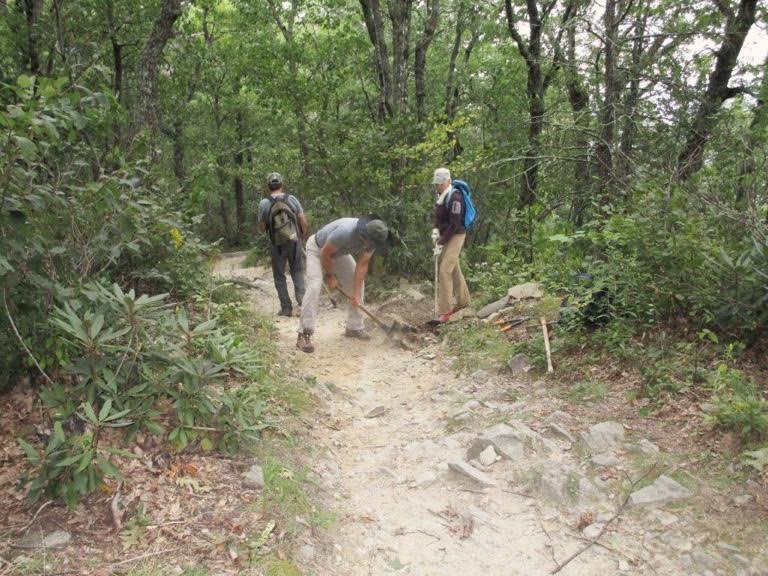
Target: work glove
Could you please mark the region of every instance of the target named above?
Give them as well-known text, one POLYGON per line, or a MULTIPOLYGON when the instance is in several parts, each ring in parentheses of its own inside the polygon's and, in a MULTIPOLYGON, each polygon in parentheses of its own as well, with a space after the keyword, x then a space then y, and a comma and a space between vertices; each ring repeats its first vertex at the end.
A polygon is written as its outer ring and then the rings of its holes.
POLYGON ((433 228, 431 233, 431 237, 433 244, 436 244, 438 239, 439 239, 439 232, 437 228, 433 228))
POLYGON ((433 251, 433 255, 436 257, 440 255, 443 249, 443 246, 439 244, 435 244, 434 250, 433 251))

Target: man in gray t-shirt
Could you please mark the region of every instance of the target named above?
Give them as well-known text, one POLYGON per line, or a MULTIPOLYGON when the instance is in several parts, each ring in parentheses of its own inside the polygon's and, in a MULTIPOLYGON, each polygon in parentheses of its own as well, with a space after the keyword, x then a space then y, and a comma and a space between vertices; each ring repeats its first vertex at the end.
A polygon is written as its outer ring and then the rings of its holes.
POLYGON ((307 240, 307 288, 301 313, 297 347, 305 352, 314 352, 314 346, 311 340, 314 331, 320 292, 324 281, 330 290, 341 285, 351 297, 348 310, 344 335, 351 338, 368 339, 369 337, 363 330, 363 319, 358 306, 364 302, 364 282, 373 253, 383 254, 387 251, 390 233, 385 223, 378 218, 341 218, 326 225, 307 240))
POLYGON ((267 177, 267 187, 270 192, 270 196, 261 200, 258 209, 259 230, 269 234, 271 247, 272 272, 281 307, 278 315, 291 316, 293 307, 288 290, 285 272, 286 263, 289 267, 294 286, 295 298, 301 307, 305 291, 304 278, 304 256, 302 242, 307 233, 307 221, 301 204, 294 196, 283 192, 283 181, 280 174, 273 172, 267 177), (278 212, 283 213, 279 216, 295 233, 292 239, 286 240, 273 229, 278 219, 278 212))

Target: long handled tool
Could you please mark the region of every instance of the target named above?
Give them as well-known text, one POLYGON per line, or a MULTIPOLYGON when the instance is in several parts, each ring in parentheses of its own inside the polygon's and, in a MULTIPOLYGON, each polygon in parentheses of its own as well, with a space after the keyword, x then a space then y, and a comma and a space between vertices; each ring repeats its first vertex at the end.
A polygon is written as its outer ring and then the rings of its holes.
POLYGON ((336 299, 335 299, 325 283, 323 283, 323 288, 324 286, 325 291, 329 298, 334 309, 338 307, 336 299))
MULTIPOLYGON (((381 320, 360 303, 356 306, 376 323, 388 336, 393 336, 394 333, 402 330, 402 326, 398 321, 394 321, 392 325, 389 326, 381 320)), ((342 294, 351 302, 352 298, 342 287, 337 285, 336 289, 342 294)))
POLYGON ((439 255, 435 253, 434 258, 434 318, 437 319, 438 317, 438 275, 439 267, 438 265, 439 255))

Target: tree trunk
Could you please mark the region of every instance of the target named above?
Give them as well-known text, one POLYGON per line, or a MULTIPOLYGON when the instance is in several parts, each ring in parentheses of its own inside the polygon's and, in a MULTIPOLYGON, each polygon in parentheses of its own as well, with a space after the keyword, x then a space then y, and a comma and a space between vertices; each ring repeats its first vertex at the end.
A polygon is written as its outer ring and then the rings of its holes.
POLYGON ((463 1, 459 3, 457 15, 453 46, 449 60, 448 69, 445 92, 445 103, 444 110, 446 118, 449 122, 455 117, 455 112, 456 100, 454 97, 454 86, 456 71, 456 64, 461 46, 462 38, 465 28, 465 24, 464 15, 467 9, 466 2, 463 1))
POLYGON ((28 64, 28 68, 31 75, 40 75, 40 59, 38 45, 38 20, 43 8, 43 0, 23 0, 23 6, 26 23, 26 53, 28 64))
POLYGON ((614 176, 613 159, 613 152, 616 114, 615 110, 617 89, 616 60, 618 44, 618 27, 616 15, 616 0, 606 0, 603 18, 605 40, 603 48, 604 66, 603 100, 600 115, 600 131, 596 149, 599 179, 598 184, 600 205, 605 206, 610 202, 614 176))
POLYGON ((242 110, 238 110, 236 114, 236 135, 237 149, 234 156, 235 172, 233 182, 233 187, 236 215, 236 222, 235 239, 238 244, 241 240, 241 236, 245 220, 245 208, 242 176, 244 155, 243 151, 245 146, 244 122, 242 110))
POLYGON ((224 198, 220 198, 220 214, 222 219, 222 223, 224 230, 224 237, 228 240, 230 240, 230 227, 228 213, 228 208, 226 202, 224 198))
POLYGON ((388 50, 385 38, 385 32, 379 0, 360 0, 367 32, 374 48, 376 70, 379 87, 379 99, 378 114, 381 121, 391 117, 393 112, 392 85, 392 71, 389 61, 388 50))
POLYGON ((424 30, 415 48, 415 63, 414 67, 415 83, 415 93, 417 120, 422 123, 426 118, 426 57, 428 49, 434 37, 437 27, 440 11, 440 7, 439 0, 427 0, 426 11, 427 9, 427 18, 424 26, 424 30))
POLYGON ((763 75, 761 85, 751 123, 739 172, 738 184, 735 198, 737 207, 751 206, 755 196, 754 191, 756 190, 755 179, 759 171, 756 155, 756 149, 766 143, 765 136, 768 123, 768 113, 765 103, 768 98, 768 56, 763 62, 763 75))
POLYGON ((717 5, 727 14, 723 41, 717 52, 714 68, 709 76, 708 85, 693 120, 685 146, 678 159, 678 177, 683 183, 702 167, 703 159, 703 152, 712 130, 712 119, 726 100, 742 91, 728 85, 745 39, 755 21, 757 0, 740 0, 738 12, 734 13, 724 2, 717 5))
POLYGON ((566 84, 576 133, 575 144, 577 151, 578 157, 575 163, 573 193, 571 203, 571 220, 576 227, 582 226, 590 191, 590 175, 591 171, 590 156, 590 150, 592 135, 590 128, 591 113, 589 107, 589 94, 581 80, 577 66, 576 55, 575 29, 570 27, 567 34, 568 56, 568 71, 566 75, 566 84))
POLYGON ((542 24, 536 0, 527 0, 527 4, 530 32, 527 46, 516 28, 516 19, 510 0, 505 0, 505 11, 510 34, 515 41, 526 63, 527 71, 527 95, 529 107, 528 148, 525 152, 519 197, 522 205, 527 206, 535 202, 538 183, 538 178, 540 143, 540 137, 543 127, 544 104, 543 95, 544 78, 541 68, 541 44, 542 24))
POLYGON ((616 166, 617 179, 621 184, 625 199, 630 192, 630 181, 633 171, 633 151, 637 127, 635 116, 637 106, 640 100, 640 82, 643 56, 646 42, 645 37, 649 12, 648 6, 641 6, 641 12, 637 15, 633 27, 634 39, 632 43, 631 64, 628 72, 629 76, 629 87, 623 95, 621 109, 622 125, 618 156, 616 166))
POLYGON ((388 8, 392 31, 392 63, 393 85, 392 89, 393 117, 399 117, 405 113, 407 104, 409 68, 410 38, 410 25, 413 0, 389 0, 388 8))
POLYGON ((161 57, 166 45, 172 36, 175 23, 182 13, 182 0, 163 0, 160 13, 155 21, 151 32, 140 57, 137 88, 138 92, 138 103, 134 118, 135 130, 139 130, 148 127, 153 135, 156 135, 159 125, 157 99, 157 80, 161 57))

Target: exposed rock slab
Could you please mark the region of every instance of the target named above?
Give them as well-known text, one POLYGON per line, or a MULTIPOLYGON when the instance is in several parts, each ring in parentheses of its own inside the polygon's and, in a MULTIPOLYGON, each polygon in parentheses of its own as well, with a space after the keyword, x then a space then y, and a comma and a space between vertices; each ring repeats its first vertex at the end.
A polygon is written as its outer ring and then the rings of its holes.
POLYGON ((621 446, 624 441, 624 428, 620 423, 609 421, 594 425, 588 431, 581 433, 581 439, 584 446, 590 453, 602 453, 611 451, 621 446))
POLYGON ((455 472, 463 476, 484 487, 492 487, 496 485, 496 481, 488 475, 473 467, 466 462, 457 460, 448 463, 449 468, 455 472))
POLYGON ((668 476, 662 475, 652 484, 634 492, 630 495, 629 502, 629 506, 646 506, 661 505, 667 502, 684 499, 692 496, 692 492, 668 476))

